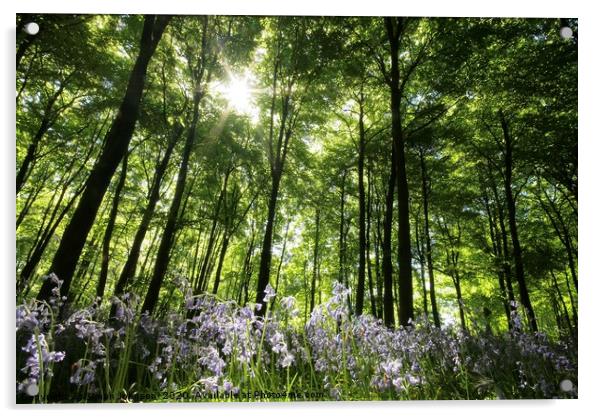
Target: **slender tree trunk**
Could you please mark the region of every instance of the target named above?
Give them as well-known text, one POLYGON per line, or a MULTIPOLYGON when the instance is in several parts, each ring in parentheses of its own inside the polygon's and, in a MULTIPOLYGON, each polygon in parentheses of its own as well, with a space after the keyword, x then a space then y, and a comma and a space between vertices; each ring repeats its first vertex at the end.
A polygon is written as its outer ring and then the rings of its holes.
POLYGON ((578 313, 576 303, 570 287, 568 276, 565 271, 565 282, 567 289, 567 290, 571 304, 571 308, 573 316, 573 321, 575 324, 575 329, 578 329, 578 313))
POLYGON ((511 310, 507 290, 503 264, 504 262, 501 247, 501 242, 493 214, 489 202, 489 198, 485 190, 484 193, 484 199, 485 207, 488 219, 489 232, 492 245, 492 249, 495 262, 496 271, 504 308, 508 326, 508 330, 511 330, 513 326, 511 314, 511 310))
POLYGON ((120 297, 124 292, 129 282, 136 274, 136 269, 139 259, 142 246, 155 211, 156 205, 159 200, 162 181, 175 146, 183 131, 183 127, 178 123, 173 129, 171 137, 164 155, 158 165, 154 176, 149 195, 148 202, 137 230, 130 250, 127 259, 114 289, 114 295, 120 297))
POLYGON ((265 295, 264 292, 266 287, 269 283, 272 252, 273 229, 274 225, 280 180, 281 173, 277 172, 273 178, 270 196, 268 204, 268 215, 266 223, 265 232, 262 247, 258 279, 258 284, 255 303, 263 305, 257 314, 264 315, 267 306, 263 301, 265 295))
POLYGON ((542 191, 552 210, 556 216, 557 221, 541 199, 540 201, 541 205, 551 222, 561 242, 564 246, 566 251, 569 268, 575 289, 578 290, 578 282, 575 264, 574 256, 577 252, 573 248, 571 237, 567 227, 563 219, 562 214, 548 194, 544 190, 542 191))
POLYGON ((319 267, 318 269, 319 259, 319 250, 320 228, 320 209, 316 207, 315 224, 314 249, 313 256, 313 269, 311 287, 310 312, 314 311, 315 304, 315 300, 316 286, 318 275, 319 267))
POLYGON ((159 293, 168 267, 170 254, 177 226, 177 221, 182 200, 185 188, 190 156, 196 136, 196 130, 199 118, 200 109, 199 109, 203 91, 197 90, 194 95, 193 104, 193 115, 189 128, 178 173, 178 177, 174 194, 169 211, 167 220, 159 246, 151 279, 142 307, 142 312, 146 311, 152 314, 159 298, 159 293))
POLYGON ((304 296, 304 324, 306 324, 308 319, 308 311, 309 291, 309 287, 307 281, 307 267, 308 261, 309 260, 305 259, 303 265, 303 274, 304 296))
POLYGON ((423 205, 424 227, 427 266, 429 278, 429 288, 431 304, 431 309, 435 326, 441 327, 436 298, 433 261, 432 256, 432 247, 430 234, 429 213, 429 192, 430 186, 428 183, 428 174, 424 154, 422 150, 420 150, 421 181, 423 205))
POLYGON ((359 145, 358 168, 358 183, 359 205, 359 255, 358 280, 356 290, 355 316, 360 316, 363 312, 365 287, 366 261, 366 206, 365 197, 364 174, 365 146, 365 131, 363 117, 363 92, 360 104, 359 125, 359 145))
MULTIPOLYGON (((288 237, 288 233, 291 219, 289 219, 286 224, 284 238, 278 265, 276 272, 276 277, 274 291, 278 294, 279 287, 282 267, 284 258, 286 251, 286 246, 288 237)), ((274 306, 276 301, 276 297, 272 301, 272 309, 274 306)))
POLYGON ((368 182, 367 205, 366 216, 367 214, 366 225, 366 234, 365 232, 366 240, 365 249, 369 291, 371 306, 371 313, 376 319, 377 315, 377 309, 374 291, 374 287, 372 269, 370 256, 371 246, 370 240, 372 216, 372 208, 371 177, 371 173, 370 166, 368 166, 367 177, 368 182))
POLYGON ((458 305, 459 310, 459 314, 461 322, 461 326, 464 331, 467 331, 464 308, 464 304, 462 295, 460 277, 457 270, 457 267, 454 266, 453 277, 453 281, 456 293, 456 297, 458 305))
POLYGON ((418 255, 420 266, 420 276, 423 295, 423 313, 428 320, 428 307, 429 297, 426 285, 425 263, 426 264, 424 253, 425 251, 421 238, 420 240, 420 233, 419 228, 420 220, 417 215, 415 222, 415 231, 416 247, 416 251, 418 255))
MULTIPOLYGON (((374 244, 375 258, 375 271, 376 275, 377 297, 377 317, 383 320, 383 282, 381 273, 382 271, 382 267, 380 257, 380 248, 382 247, 383 237, 382 239, 381 216, 381 212, 380 208, 377 212, 376 221, 376 228, 374 244)), ((376 207, 380 207, 380 203, 379 205, 376 207)))
POLYGON ((108 275, 110 248, 113 232, 116 221, 122 191, 126 181, 128 160, 129 153, 126 152, 126 154, 123 158, 121 172, 115 190, 111 209, 107 223, 103 239, 101 266, 99 278, 96 291, 96 296, 99 306, 104 296, 108 275))
POLYGON ((213 218, 207 247, 201 268, 201 270, 196 282, 195 291, 197 293, 205 286, 205 282, 208 281, 210 270, 208 269, 212 254, 218 235, 217 231, 219 215, 227 192, 228 182, 231 171, 227 171, 224 180, 213 214, 213 218))
POLYGON ((505 164, 504 187, 506 198, 510 231, 512 241, 516 276, 519 287, 519 292, 522 304, 526 310, 530 328, 534 333, 538 330, 536 318, 527 287, 522 256, 522 250, 519 238, 516 217, 516 206, 512 186, 513 150, 513 145, 506 119, 500 111, 500 119, 504 136, 505 152, 504 158, 505 164))
POLYGON ((255 247, 255 238, 256 232, 253 226, 250 241, 245 257, 243 268, 243 275, 241 283, 241 286, 237 300, 241 304, 243 292, 244 292, 245 296, 244 302, 242 304, 244 305, 248 299, 248 291, 249 283, 251 279, 253 272, 253 267, 252 258, 254 253, 255 247))
MULTIPOLYGON (((86 187, 70 222, 65 230, 49 271, 55 273, 63 282, 62 288, 63 292, 68 294, 77 262, 85 243, 88 234, 94 222, 100 205, 108 187, 112 176, 128 148, 136 123, 148 65, 164 30, 170 18, 166 16, 158 16, 149 15, 145 18, 139 54, 129 79, 126 92, 118 113, 105 139, 105 144, 100 157, 91 172, 86 183, 86 187)), ((42 286, 37 296, 38 300, 50 300, 54 285, 48 279, 42 286)))
POLYGON ((385 215, 383 225, 383 257, 382 261, 383 271, 383 310, 384 322, 386 326, 391 327, 395 326, 393 299, 393 280, 392 276, 393 272, 392 261, 392 231, 393 209, 393 204, 395 188, 396 172, 396 166, 395 162, 396 156, 395 147, 392 151, 391 171, 388 183, 385 206, 385 215))
POLYGON ((214 284, 212 292, 213 294, 217 294, 218 288, 219 288, 220 280, 223 264, 228 247, 230 237, 227 228, 225 228, 222 240, 222 245, 220 250, 219 259, 215 276, 214 284))
POLYGON ((502 259, 502 263, 504 274, 506 281, 506 286, 508 293, 508 298, 510 306, 510 309, 513 313, 516 309, 516 306, 513 286, 512 281, 512 274, 510 262, 510 254, 508 240, 508 236, 504 219, 505 218, 504 213, 503 206, 497 191, 497 187, 492 179, 494 196, 496 203, 498 214, 499 229, 499 234, 501 238, 502 259))

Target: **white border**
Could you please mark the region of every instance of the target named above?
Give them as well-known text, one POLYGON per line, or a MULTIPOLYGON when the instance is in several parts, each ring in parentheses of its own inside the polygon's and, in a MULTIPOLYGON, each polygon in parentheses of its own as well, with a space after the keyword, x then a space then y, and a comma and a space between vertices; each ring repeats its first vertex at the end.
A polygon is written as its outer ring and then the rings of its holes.
POLYGON ((600 267, 596 262, 601 257, 598 242, 602 237, 598 210, 602 189, 599 185, 602 131, 600 124, 602 108, 599 103, 602 96, 600 85, 600 41, 602 37, 599 29, 602 18, 594 1, 529 1, 523 0, 483 1, 457 0, 452 1, 368 0, 169 0, 86 0, 82 1, 50 0, 5 0, 1 6, 2 36, 2 99, 0 153, 2 159, 0 189, 2 198, 0 243, 2 295, 2 357, 0 361, 0 387, 1 405, 8 416, 27 416, 43 414, 44 418, 82 415, 84 411, 88 417, 103 417, 118 411, 157 417, 169 413, 194 415, 223 414, 256 417, 279 416, 306 417, 317 413, 350 417, 369 417, 378 414, 430 417, 518 417, 528 414, 552 416, 588 416, 592 411, 599 410, 601 360, 596 356, 600 351, 601 311, 596 309, 602 294, 600 267), (14 269, 15 249, 14 220, 15 127, 14 74, 15 16, 16 12, 223 14, 368 15, 555 17, 579 17, 579 102, 580 260, 581 295, 580 300, 579 401, 459 401, 311 403, 286 405, 279 404, 113 405, 50 405, 42 409, 14 405, 14 269))

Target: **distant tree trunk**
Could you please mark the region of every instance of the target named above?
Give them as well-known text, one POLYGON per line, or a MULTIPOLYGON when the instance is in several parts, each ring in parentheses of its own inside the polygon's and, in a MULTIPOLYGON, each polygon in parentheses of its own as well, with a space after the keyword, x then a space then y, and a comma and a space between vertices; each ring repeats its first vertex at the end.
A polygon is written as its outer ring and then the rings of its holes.
POLYGON ((415 222, 415 229, 416 251, 417 252, 420 266, 420 276, 423 295, 423 313, 428 320, 428 307, 429 297, 428 292, 426 287, 425 260, 425 252, 423 244, 421 239, 421 235, 419 229, 420 220, 417 215, 415 222))
MULTIPOLYGON (((492 189, 493 191, 498 214, 499 230, 499 235, 501 239, 501 245, 502 265, 506 282, 506 286, 508 294, 508 298, 511 312, 515 312, 516 308, 514 292, 512 281, 512 273, 510 263, 510 254, 508 242, 507 232, 504 219, 505 218, 503 206, 493 177, 491 177, 492 189)), ((491 176, 491 168, 489 171, 491 176)))
POLYGON ((303 265, 303 275, 304 297, 304 324, 307 323, 308 317, 308 310, 309 290, 307 280, 307 267, 308 261, 309 260, 305 259, 303 265))
POLYGON ((578 282, 574 258, 577 253, 574 249, 569 231, 563 219, 562 214, 548 194, 543 189, 542 191, 550 207, 556 216, 556 220, 541 198, 540 201, 541 205, 548 217, 566 251, 569 268, 575 289, 578 290, 578 282))
POLYGON ((253 225, 251 237, 245 257, 242 273, 243 275, 240 289, 237 300, 239 304, 245 305, 248 299, 248 293, 249 283, 251 279, 253 272, 253 267, 252 258, 254 254, 255 248, 255 241, 256 231, 253 225), (242 297, 244 292, 244 303, 242 297))
POLYGON ((364 302, 366 265, 366 206, 365 197, 364 174, 364 167, 366 138, 364 125, 363 104, 363 92, 359 94, 361 98, 359 102, 360 107, 359 118, 359 145, 358 168, 358 184, 359 206, 359 254, 358 277, 356 292, 355 316, 362 315, 364 302))
POLYGON ((424 153, 422 148, 419 153, 420 157, 421 178, 424 224, 424 229, 426 252, 426 258, 429 277, 429 288, 431 304, 431 308, 433 316, 434 323, 436 327, 440 327, 440 321, 436 299, 433 262, 432 257, 432 247, 430 234, 429 215, 429 195, 430 187, 424 153))
POLYGON ((530 329, 534 332, 538 331, 537 323, 533 307, 531 303, 529 294, 526 283, 522 254, 522 250, 519 238, 516 217, 516 206, 512 186, 513 154, 513 142, 506 119, 501 111, 499 115, 504 137, 505 152, 504 155, 504 187, 508 212, 508 217, 511 237, 513 244, 513 251, 516 276, 519 287, 519 292, 522 304, 526 310, 530 329))
POLYGON ((213 219, 208 241, 207 247, 199 275, 196 281, 195 289, 195 293, 199 293, 205 285, 205 283, 208 279, 210 272, 209 268, 209 263, 212 258, 212 254, 218 235, 217 231, 219 215, 226 197, 229 177, 232 171, 228 170, 225 175, 223 183, 213 214, 213 219))
MULTIPOLYGON (((217 294, 219 286, 223 264, 230 240, 230 239, 240 225, 246 218, 249 211, 253 205, 258 195, 258 192, 256 192, 246 207, 236 224, 233 224, 236 213, 236 209, 239 203, 240 195, 236 199, 234 196, 230 199, 231 203, 230 202, 231 207, 225 221, 224 234, 222 241, 222 246, 220 251, 219 260, 215 276, 213 291, 213 294, 217 294)), ((227 204, 225 208, 229 208, 227 204)), ((229 289, 226 293, 229 294, 229 289)))
POLYGON ((319 250, 320 228, 320 209, 316 207, 315 224, 314 249, 313 256, 313 269, 311 287, 310 312, 313 312, 315 305, 316 281, 317 283, 319 268, 318 270, 319 256, 319 250))
MULTIPOLYGON (((464 303, 462 295, 460 278, 459 273, 457 269, 457 261, 451 265, 453 265, 452 277, 456 293, 456 297, 458 305, 459 310, 459 314, 461 322, 461 326, 464 331, 467 331, 464 308, 464 303)), ((452 258, 457 258, 458 254, 452 250, 452 258)))
POLYGON ((230 236, 229 236, 227 228, 225 228, 222 240, 222 245, 220 250, 219 259, 216 272, 212 293, 217 294, 220 282, 221 273, 226 253, 228 248, 230 236))
POLYGON ((413 318, 413 295, 411 257, 410 226, 409 217, 409 193, 406 173, 405 158, 405 144, 401 121, 401 108, 402 88, 400 84, 399 54, 400 48, 400 37, 403 32, 404 24, 402 18, 397 18, 386 17, 385 22, 390 49, 391 65, 390 73, 391 115, 393 146, 396 150, 396 158, 394 162, 396 166, 398 231, 399 292, 398 298, 400 326, 408 326, 413 318))
POLYGON ((174 194, 169 211, 167 220, 159 246, 151 279, 142 307, 142 312, 146 311, 152 314, 157 304, 161 287, 168 267, 170 255, 174 237, 177 227, 177 221, 181 203, 185 188, 190 156, 194 142, 196 138, 196 131, 200 110, 200 103, 202 96, 200 89, 195 92, 193 100, 193 114, 184 147, 174 194))
POLYGON ((513 324, 511 314, 511 310, 506 285, 506 281, 503 263, 504 263, 499 234, 496 223, 489 201, 489 197, 484 189, 483 194, 483 198, 488 219, 489 232, 492 245, 492 250, 496 265, 496 271, 504 308, 508 326, 508 330, 512 330, 513 324))
MULTIPOLYGON (((71 219, 65 230, 49 271, 55 273, 63 282, 62 291, 68 294, 77 262, 95 218, 112 176, 128 148, 136 123, 148 65, 170 17, 149 15, 145 17, 139 53, 129 79, 126 92, 118 113, 105 139, 105 143, 102 153, 87 180, 85 190, 71 219)), ((42 286, 37 296, 38 300, 49 300, 54 286, 51 281, 47 279, 42 286)))
POLYGON ((566 283, 567 290, 571 304, 571 306, 573 317, 573 321, 575 325, 575 329, 578 329, 578 313, 576 303, 573 296, 570 286, 568 276, 569 275, 565 274, 565 285, 566 283))
POLYGON ((129 280, 136 276, 136 269, 140 256, 141 249, 155 211, 156 205, 159 199, 162 181, 175 146, 183 131, 183 127, 178 123, 172 131, 172 135, 162 158, 157 166, 154 176, 149 195, 148 202, 137 230, 130 250, 127 259, 114 289, 114 295, 120 297, 124 292, 128 284, 129 280))
POLYGON ((374 243, 375 261, 376 286, 377 288, 377 316, 379 319, 383 319, 383 282, 381 272, 382 272, 382 268, 380 256, 380 249, 382 246, 383 239, 382 236, 381 220, 381 216, 380 203, 377 206, 378 209, 376 219, 376 227, 374 243))
POLYGON ((393 281, 392 276, 393 272, 392 263, 392 231, 393 209, 393 204, 395 188, 396 172, 396 154, 394 146, 391 155, 391 171, 388 183, 385 206, 385 215, 383 225, 383 257, 382 261, 383 271, 383 286, 384 290, 383 303, 383 310, 384 322, 386 326, 391 327, 395 326, 393 299, 393 281))
MULTIPOLYGON (((341 186, 339 210, 339 226, 338 249, 338 281, 349 289, 349 285, 348 280, 346 264, 347 264, 346 257, 346 234, 345 225, 346 219, 345 215, 346 191, 346 181, 348 173, 347 167, 343 171, 341 182, 341 186)), ((347 302, 349 312, 352 312, 351 296, 348 293, 347 302)))
POLYGON ((280 175, 276 174, 272 181, 271 191, 268 206, 268 215, 266 223, 265 232, 262 247, 260 262, 260 268, 258 278, 258 284, 255 303, 263 305, 259 312, 260 316, 264 314, 267 306, 263 301, 265 295, 264 292, 266 287, 269 283, 272 249, 273 231, 280 180, 280 175))
POLYGON ((549 270, 553 280, 553 285, 555 290, 557 294, 558 299, 560 302, 563 309, 564 318, 571 337, 575 337, 573 325, 561 291, 559 286, 558 281, 556 276, 552 270, 549 270))
MULTIPOLYGON (((286 247, 287 243, 288 235, 291 219, 289 219, 286 224, 282 247, 278 265, 276 272, 276 277, 274 290, 278 295, 279 283, 280 283, 281 271, 286 251, 286 247)), ((272 301, 272 307, 274 306, 276 299, 275 297, 272 301)))
POLYGON ((345 284, 346 282, 344 266, 345 262, 344 245, 344 236, 345 214, 345 201, 346 193, 345 189, 347 173, 346 168, 343 172, 342 178, 340 198, 339 213, 339 226, 338 249, 338 282, 345 284))
POLYGON ((116 221, 122 191, 126 181, 127 173, 128 157, 129 153, 126 153, 123 159, 121 171, 115 190, 111 209, 105 230, 102 246, 102 253, 101 266, 99 278, 96 291, 96 297, 99 305, 103 299, 108 275, 110 248, 113 232, 116 221))
POLYGON ((372 216, 372 208, 371 177, 371 173, 370 166, 368 166, 367 177, 368 183, 367 204, 366 217, 367 215, 366 224, 366 234, 365 232, 366 240, 365 249, 368 278, 370 300, 371 304, 371 313, 376 319, 377 315, 377 309, 374 291, 374 287, 372 269, 370 256, 371 246, 370 240, 372 216))

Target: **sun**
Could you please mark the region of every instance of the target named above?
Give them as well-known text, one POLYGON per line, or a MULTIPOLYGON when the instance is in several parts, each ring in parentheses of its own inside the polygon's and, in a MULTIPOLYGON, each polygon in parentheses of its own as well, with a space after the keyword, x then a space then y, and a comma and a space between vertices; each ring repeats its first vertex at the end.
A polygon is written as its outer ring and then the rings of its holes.
POLYGON ((222 96, 226 99, 229 107, 237 113, 254 117, 258 113, 257 108, 254 102, 253 91, 253 79, 249 74, 239 75, 231 74, 227 83, 219 85, 218 90, 222 96))

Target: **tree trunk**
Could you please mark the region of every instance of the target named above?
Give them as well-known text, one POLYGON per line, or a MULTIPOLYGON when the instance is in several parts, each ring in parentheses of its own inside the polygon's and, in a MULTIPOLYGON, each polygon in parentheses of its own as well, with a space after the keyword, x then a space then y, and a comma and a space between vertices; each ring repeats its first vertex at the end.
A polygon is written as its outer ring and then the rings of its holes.
POLYGON ((522 304, 526 310, 530 328, 534 333, 538 330, 536 318, 527 287, 522 256, 522 250, 519 238, 516 217, 516 206, 512 188, 513 146, 512 140, 507 122, 502 112, 499 113, 503 132, 505 149, 504 160, 505 164, 504 187, 508 212, 508 217, 511 237, 513 245, 513 251, 516 276, 519 287, 519 292, 522 304))
POLYGON ((384 322, 387 327, 395 327, 393 299, 393 282, 392 275, 393 271, 392 264, 392 231, 393 209, 393 204, 395 188, 396 170, 395 158, 396 156, 395 147, 393 147, 391 154, 391 171, 388 183, 385 206, 385 215, 383 225, 383 243, 382 247, 383 289, 384 293, 383 298, 383 310, 384 322))
POLYGON ((318 276, 319 249, 320 227, 320 209, 316 207, 315 226, 314 248, 313 257, 313 269, 311 287, 310 312, 313 312, 315 306, 315 302, 316 284, 318 276))
POLYGON ((379 319, 383 319, 383 291, 382 268, 380 256, 380 249, 382 246, 383 239, 382 236, 381 220, 381 216, 380 203, 377 207, 378 209, 376 219, 376 229, 374 242, 375 260, 376 288, 377 286, 377 316, 379 319))
POLYGON ((267 305, 263 301, 265 294, 264 292, 266 287, 269 283, 272 252, 273 229, 274 225, 279 186, 281 173, 276 172, 272 180, 272 184, 270 196, 268 204, 268 214, 262 246, 258 279, 258 283, 255 302, 257 304, 261 304, 261 308, 258 313, 260 316, 265 314, 267 305))
POLYGON ((560 211, 556 206, 556 205, 544 189, 543 192, 552 210, 556 216, 557 221, 541 199, 540 200, 541 205, 551 222, 561 242, 564 246, 567 254, 567 259, 569 266, 569 268, 575 289, 578 290, 578 280, 576 270, 574 256, 578 253, 573 249, 572 240, 568 229, 560 211))
POLYGON ((416 252, 417 252, 420 266, 420 277, 423 295, 423 312, 424 316, 428 319, 428 305, 429 297, 428 292, 426 286, 426 281, 425 266, 426 262, 424 253, 425 253, 424 247, 421 239, 420 238, 420 233, 419 228, 420 220, 417 215, 415 222, 415 230, 416 252))
POLYGON ((224 180, 213 214, 213 219, 208 241, 207 247, 199 275, 196 281, 195 289, 195 293, 199 293, 205 285, 210 273, 209 265, 217 238, 218 238, 217 230, 218 224, 218 220, 221 209, 227 193, 228 182, 231 171, 227 171, 224 180))
POLYGON ((365 142, 366 142, 363 115, 363 103, 360 101, 359 126, 359 145, 358 168, 358 183, 359 205, 359 255, 358 278, 356 293, 355 316, 362 315, 364 302, 366 265, 366 209, 364 179, 365 142))
MULTIPOLYGON (((277 295, 278 294, 279 284, 280 283, 281 271, 286 251, 286 247, 291 219, 289 219, 286 224, 282 247, 278 265, 276 272, 275 288, 274 289, 277 295)), ((272 301, 272 309, 276 301, 276 297, 272 301)))
POLYGON ((498 276, 498 282, 502 298, 503 304, 508 326, 508 330, 511 330, 513 326, 511 314, 511 310, 509 301, 503 264, 504 264, 503 256, 501 248, 501 242, 498 229, 489 202, 489 198, 484 188, 484 192, 483 190, 485 207, 488 219, 489 232, 492 245, 493 256, 494 256, 496 272, 498 276))
POLYGON ((96 297, 99 306, 102 301, 104 295, 108 274, 110 250, 110 246, 115 225, 122 191, 127 177, 128 154, 127 152, 123 159, 120 176, 114 192, 114 196, 111 209, 107 223, 103 239, 101 266, 99 278, 96 291, 96 297))
POLYGON ((398 287, 399 317, 401 326, 408 326, 413 318, 413 295, 410 240, 409 205, 409 193, 406 173, 404 141, 401 120, 401 99, 402 93, 400 83, 399 54, 401 28, 398 26, 402 24, 393 18, 384 18, 389 41, 391 62, 390 80, 392 132, 393 146, 397 152, 395 161, 396 169, 398 232, 397 238, 398 244, 399 283, 398 287))
POLYGON ((372 207, 371 178, 370 166, 368 166, 367 176, 368 186, 366 218, 366 231, 365 236, 366 238, 365 249, 368 280, 369 291, 371 307, 371 313, 376 319, 377 315, 377 310, 376 301, 374 293, 374 287, 372 269, 370 255, 371 245, 370 240, 372 216, 372 207))
POLYGON ((222 245, 220 250, 219 259, 215 276, 214 284, 212 292, 213 294, 217 294, 220 282, 221 273, 226 253, 228 248, 230 236, 229 236, 227 228, 225 228, 222 240, 222 245))
MULTIPOLYGON (((49 271, 55 273, 63 282, 62 291, 68 295, 77 262, 85 243, 88 234, 93 224, 100 205, 108 187, 112 176, 128 148, 136 123, 148 65, 165 28, 170 18, 166 16, 157 17, 150 15, 145 17, 139 54, 129 79, 127 89, 117 115, 105 139, 105 143, 102 153, 87 180, 85 190, 71 219, 65 230, 49 271)), ((47 279, 42 286, 37 296, 38 300, 49 300, 54 286, 51 281, 47 279)))
POLYGON ((158 301, 160 290, 168 268, 170 252, 177 227, 177 220, 179 216, 180 206, 185 188, 190 156, 196 137, 196 131, 200 110, 200 103, 202 96, 202 91, 198 90, 194 93, 193 106, 193 114, 186 140, 179 170, 174 194, 169 211, 167 220, 159 246, 151 279, 142 307, 142 312, 146 311, 151 315, 158 301))
POLYGON ((424 227, 427 266, 429 278, 429 288, 431 304, 431 309, 435 326, 440 328, 440 321, 436 299, 434 276, 434 271, 432 255, 432 247, 430 234, 429 215, 429 194, 430 186, 428 183, 428 176, 424 154, 422 150, 420 150, 421 181, 423 205, 424 227))
POLYGON ((171 137, 164 155, 158 165, 154 176, 149 195, 148 202, 137 230, 130 250, 127 259, 114 289, 114 295, 120 297, 124 293, 129 281, 136 276, 136 269, 139 259, 142 246, 155 211, 156 205, 160 197, 161 184, 175 146, 183 131, 183 127, 178 123, 172 132, 172 137, 171 137))

